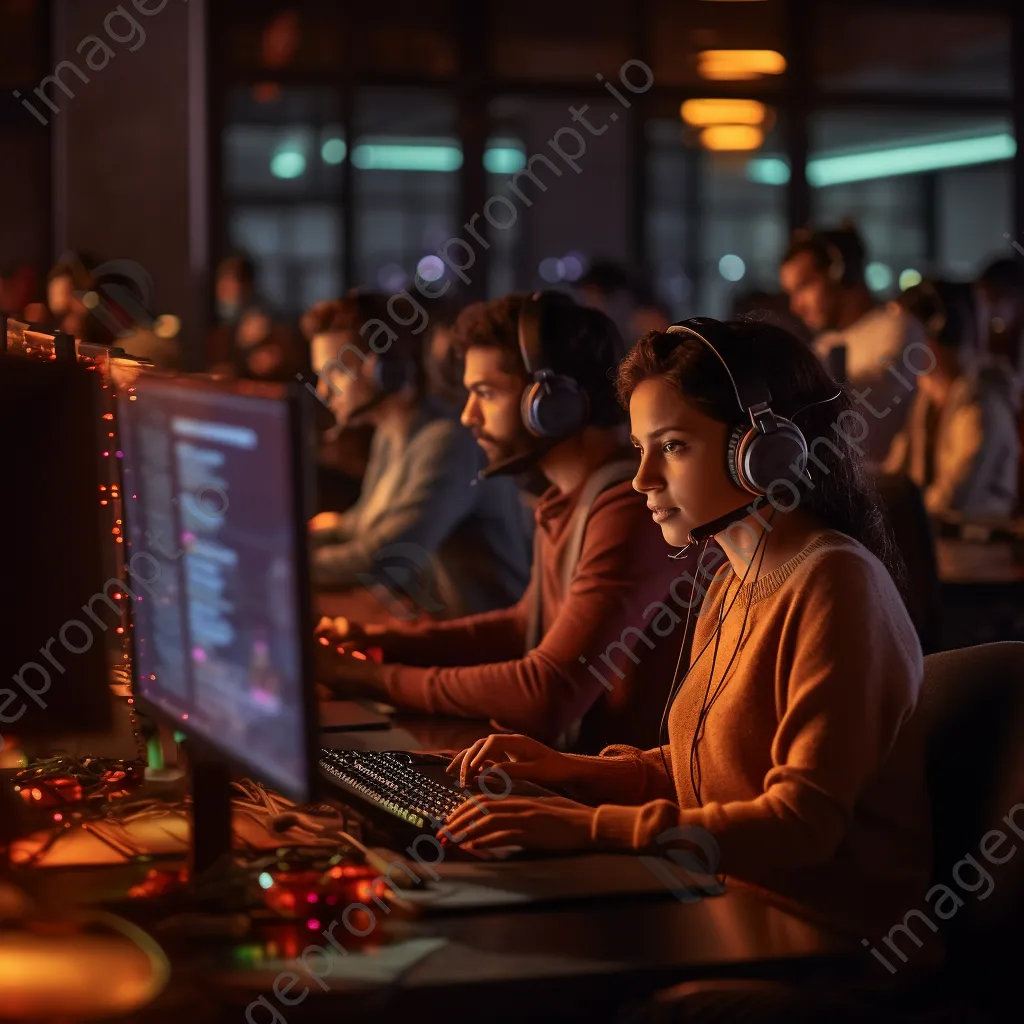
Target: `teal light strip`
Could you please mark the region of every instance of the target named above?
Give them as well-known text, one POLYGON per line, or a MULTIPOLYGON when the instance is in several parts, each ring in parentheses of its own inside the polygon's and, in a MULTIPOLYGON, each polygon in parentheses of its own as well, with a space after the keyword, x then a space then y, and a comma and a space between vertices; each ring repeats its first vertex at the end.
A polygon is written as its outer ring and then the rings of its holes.
MULTIPOLYGON (((456 144, 431 144, 411 142, 368 142, 356 146, 350 155, 354 166, 363 170, 385 170, 427 172, 455 172, 462 166, 463 158, 461 148, 456 144)), ((525 166, 526 160, 525 153, 510 140, 496 140, 485 150, 483 161, 485 169, 492 174, 513 174, 525 166)), ((296 145, 284 145, 274 156, 271 166, 272 173, 279 178, 292 178, 301 176, 306 171, 306 157, 296 145)), ((348 155, 344 140, 338 137, 326 139, 321 148, 322 159, 329 164, 341 164, 348 155)))
MULTIPOLYGON (((1016 153, 1015 139, 1006 132, 995 135, 919 144, 840 155, 817 157, 808 161, 807 170, 808 182, 815 187, 826 187, 832 185, 963 167, 1011 159, 1016 153)), ((789 167, 785 160, 774 156, 750 159, 746 171, 748 179, 761 184, 782 185, 789 181, 789 167)))
POLYGON ((352 153, 352 162, 355 167, 364 170, 388 170, 453 172, 461 167, 463 159, 461 149, 455 146, 432 145, 376 144, 363 144, 355 147, 352 153))

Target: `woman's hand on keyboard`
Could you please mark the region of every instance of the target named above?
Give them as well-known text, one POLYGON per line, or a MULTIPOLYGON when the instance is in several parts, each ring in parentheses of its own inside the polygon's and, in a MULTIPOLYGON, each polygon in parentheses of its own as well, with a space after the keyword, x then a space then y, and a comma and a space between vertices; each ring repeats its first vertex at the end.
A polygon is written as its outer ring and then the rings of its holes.
POLYGON ((519 734, 494 734, 476 742, 453 759, 447 770, 451 774, 459 774, 460 785, 464 788, 482 771, 491 766, 499 769, 512 779, 522 779, 540 784, 555 784, 566 781, 569 777, 571 763, 568 757, 527 736, 519 734))
POLYGON ((438 834, 438 838, 449 837, 467 852, 478 853, 496 848, 519 847, 526 850, 566 851, 593 848, 593 821, 597 809, 564 798, 520 798, 506 797, 474 798, 465 802, 452 813, 438 834))

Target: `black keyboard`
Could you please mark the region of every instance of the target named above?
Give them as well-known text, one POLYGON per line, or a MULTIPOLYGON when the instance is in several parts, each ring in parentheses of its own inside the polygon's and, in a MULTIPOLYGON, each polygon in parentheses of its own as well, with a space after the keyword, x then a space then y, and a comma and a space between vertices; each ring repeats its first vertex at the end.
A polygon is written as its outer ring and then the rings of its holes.
POLYGON ((417 831, 436 830, 444 824, 450 814, 471 795, 457 788, 456 780, 445 774, 446 759, 440 757, 397 751, 378 752, 368 751, 346 751, 323 748, 320 753, 319 765, 321 773, 333 784, 342 800, 348 805, 377 812, 374 816, 389 815, 394 823, 403 822, 417 831))

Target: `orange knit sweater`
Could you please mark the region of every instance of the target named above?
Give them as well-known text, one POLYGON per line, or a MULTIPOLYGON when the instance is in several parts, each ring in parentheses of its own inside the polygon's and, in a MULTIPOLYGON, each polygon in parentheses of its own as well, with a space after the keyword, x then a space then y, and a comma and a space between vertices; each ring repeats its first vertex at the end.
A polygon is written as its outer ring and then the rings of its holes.
POLYGON ((604 847, 666 852, 658 836, 678 825, 703 828, 714 837, 721 855, 716 870, 759 888, 806 915, 866 936, 897 921, 924 896, 930 869, 930 833, 922 716, 916 712, 923 671, 920 643, 888 571, 861 544, 838 532, 822 531, 796 558, 742 588, 730 569, 711 585, 697 625, 692 651, 694 665, 670 711, 666 754, 672 778, 666 776, 660 748, 609 747, 598 757, 580 759, 581 782, 573 791, 598 807, 593 826, 595 842, 604 847), (731 665, 698 744, 701 806, 691 782, 691 742, 705 692, 715 693, 731 660, 731 665), (726 611, 712 680, 713 634, 724 604, 726 611))

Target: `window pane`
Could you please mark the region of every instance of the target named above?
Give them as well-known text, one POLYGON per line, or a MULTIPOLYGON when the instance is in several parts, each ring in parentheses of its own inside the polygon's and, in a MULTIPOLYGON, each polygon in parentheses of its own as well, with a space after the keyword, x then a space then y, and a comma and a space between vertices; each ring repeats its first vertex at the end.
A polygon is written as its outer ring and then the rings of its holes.
POLYGON ((868 281, 882 295, 893 294, 904 270, 964 277, 977 272, 981 263, 1005 247, 1004 232, 1012 231, 1011 182, 1012 126, 1007 118, 942 115, 925 112, 832 111, 812 118, 812 151, 807 173, 812 183, 814 219, 821 225, 833 225, 847 217, 855 222, 863 234, 872 266, 868 281))
POLYGON ((337 96, 333 90, 287 88, 271 83, 248 88, 238 86, 228 96, 228 120, 223 133, 223 174, 228 213, 228 247, 248 253, 255 261, 263 300, 277 313, 292 315, 302 311, 315 301, 338 296, 344 288, 341 276, 343 230, 341 208, 342 179, 348 151, 339 125, 340 114, 337 96))
POLYGON ((489 294, 495 296, 511 290, 571 286, 593 259, 628 260, 630 250, 628 166, 628 113, 617 101, 594 100, 587 103, 503 95, 491 103, 491 139, 485 160, 489 168, 485 236, 491 244, 489 294), (582 112, 590 128, 574 121, 569 105, 582 112))
POLYGON ((767 182, 762 168, 784 166, 780 152, 780 132, 777 126, 767 132, 762 147, 754 153, 711 152, 700 147, 693 133, 676 120, 652 121, 648 127, 649 154, 648 171, 649 205, 647 217, 648 261, 653 268, 658 296, 676 316, 704 315, 727 317, 734 302, 752 291, 777 292, 777 262, 785 241, 785 189, 767 182))
POLYGON ((854 89, 915 94, 1010 96, 1011 90, 1009 21, 1006 16, 989 12, 952 13, 934 10, 885 10, 850 3, 815 6, 818 20, 818 43, 813 49, 818 83, 829 90, 854 89))
MULTIPOLYGON (((351 156, 354 178, 354 215, 356 219, 355 284, 396 292, 412 282, 422 259, 435 254, 449 238, 457 235, 459 168, 462 162, 462 146, 457 134, 457 115, 454 101, 448 94, 421 90, 367 89, 357 95, 355 111, 355 138, 351 156)), ((437 283, 428 289, 432 295, 442 291, 443 285, 437 283)), ((435 271, 427 269, 427 281, 435 271)))

